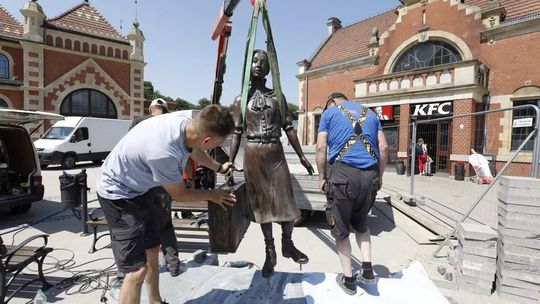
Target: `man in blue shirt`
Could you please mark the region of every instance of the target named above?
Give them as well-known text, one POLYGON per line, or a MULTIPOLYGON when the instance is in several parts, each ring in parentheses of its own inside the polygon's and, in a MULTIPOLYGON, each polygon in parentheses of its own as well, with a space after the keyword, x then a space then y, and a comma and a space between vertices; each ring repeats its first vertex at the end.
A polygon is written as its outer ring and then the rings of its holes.
POLYGON ((367 216, 374 202, 376 194, 382 184, 382 178, 387 159, 387 145, 381 125, 375 113, 359 103, 349 101, 344 94, 338 92, 330 95, 327 101, 325 110, 322 115, 318 131, 316 159, 318 170, 321 190, 325 191, 328 200, 327 211, 327 218, 332 227, 332 234, 336 240, 337 251, 344 273, 336 277, 338 285, 348 294, 353 295, 357 292, 355 281, 367 284, 376 283, 371 262, 371 248, 370 233, 367 223, 367 216), (349 238, 350 232, 354 233, 362 255, 362 270, 353 277, 351 258, 351 244, 349 238), (326 163, 333 165, 327 173, 326 163))

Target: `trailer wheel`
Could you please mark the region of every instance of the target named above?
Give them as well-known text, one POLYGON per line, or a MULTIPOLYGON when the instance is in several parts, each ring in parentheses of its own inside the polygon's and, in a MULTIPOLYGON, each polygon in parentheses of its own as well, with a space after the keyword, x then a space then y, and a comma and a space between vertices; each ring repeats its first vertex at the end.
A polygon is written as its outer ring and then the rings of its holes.
POLYGON ((76 162, 76 158, 73 155, 69 154, 63 157, 61 164, 62 168, 66 169, 70 169, 75 167, 76 162))

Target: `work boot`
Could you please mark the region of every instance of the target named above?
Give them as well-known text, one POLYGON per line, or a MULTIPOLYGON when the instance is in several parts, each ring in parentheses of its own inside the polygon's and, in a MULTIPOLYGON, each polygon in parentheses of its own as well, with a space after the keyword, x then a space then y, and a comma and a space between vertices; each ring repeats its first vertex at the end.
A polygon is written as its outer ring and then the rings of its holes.
POLYGON ((266 247, 265 252, 266 250, 266 259, 263 266, 262 270, 262 274, 263 278, 268 278, 272 276, 274 272, 274 268, 277 262, 276 261, 277 258, 276 255, 274 243, 272 238, 272 240, 265 240, 266 247))
POLYGON ((298 263, 299 264, 306 264, 309 262, 309 258, 295 247, 293 242, 291 238, 282 237, 282 255, 286 258, 292 258, 294 262, 298 263))

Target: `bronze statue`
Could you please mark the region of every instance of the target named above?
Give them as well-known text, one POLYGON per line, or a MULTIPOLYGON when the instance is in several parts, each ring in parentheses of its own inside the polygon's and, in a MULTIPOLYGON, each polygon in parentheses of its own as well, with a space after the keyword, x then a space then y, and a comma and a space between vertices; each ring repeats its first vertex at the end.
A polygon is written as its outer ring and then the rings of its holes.
POLYGON ((241 115, 241 97, 236 98, 233 105, 233 116, 236 126, 233 136, 230 157, 232 163, 235 159, 244 132, 247 142, 244 149, 244 168, 247 196, 253 211, 252 221, 260 223, 266 246, 266 258, 262 271, 262 276, 268 278, 273 274, 276 263, 276 255, 272 230, 272 223, 280 223, 282 228, 282 253, 284 257, 293 259, 296 263, 304 264, 309 261, 308 257, 295 247, 291 238, 295 219, 300 216, 300 212, 294 201, 290 172, 284 154, 283 148, 280 140, 282 127, 286 133, 288 140, 298 155, 303 166, 312 174, 313 169, 303 152, 292 124, 293 120, 286 104, 282 107, 286 112, 286 121, 282 121, 279 104, 272 89, 265 87, 266 77, 270 72, 267 52, 263 50, 255 50, 253 54, 253 62, 251 66, 251 82, 248 97, 247 108, 245 112, 245 122, 241 115))

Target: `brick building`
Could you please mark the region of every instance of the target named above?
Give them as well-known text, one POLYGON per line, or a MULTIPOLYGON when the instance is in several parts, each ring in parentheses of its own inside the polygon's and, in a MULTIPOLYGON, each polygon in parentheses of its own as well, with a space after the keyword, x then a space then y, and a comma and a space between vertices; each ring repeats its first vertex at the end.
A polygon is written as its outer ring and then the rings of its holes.
MULTIPOLYGON (((28 1, 20 11, 24 20, 22 24, 0 4, 0 107, 45 111, 69 115, 127 119, 142 115, 143 105, 143 89, 144 69, 143 44, 145 39, 138 23, 134 23, 131 31, 127 37, 123 36, 104 19, 99 12, 86 1, 53 18, 47 18, 43 9, 37 1, 28 1)), ((46 123, 34 136, 38 136, 50 126, 46 123)))
MULTIPOLYGON (((328 35, 309 59, 298 62, 300 103, 299 136, 303 144, 314 144, 319 120, 327 97, 332 91, 341 91, 350 98, 382 112, 381 121, 393 151, 391 158, 406 158, 411 135, 408 126, 412 119, 425 119, 437 117, 448 117, 490 109, 506 108, 523 104, 534 104, 540 106, 540 15, 540 0, 400 0, 401 5, 395 9, 344 27, 336 17, 328 20, 328 35)), ((416 135, 427 140, 436 172, 452 173, 456 161, 467 161, 472 148, 487 155, 495 155, 499 169, 532 130, 534 110, 517 110, 482 116, 460 118, 421 125, 416 135), (516 121, 522 123, 517 128, 516 121)), ((509 175, 529 175, 534 143, 530 142, 509 169, 509 175)))

